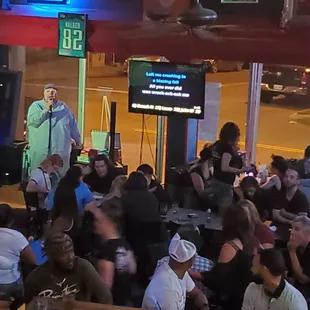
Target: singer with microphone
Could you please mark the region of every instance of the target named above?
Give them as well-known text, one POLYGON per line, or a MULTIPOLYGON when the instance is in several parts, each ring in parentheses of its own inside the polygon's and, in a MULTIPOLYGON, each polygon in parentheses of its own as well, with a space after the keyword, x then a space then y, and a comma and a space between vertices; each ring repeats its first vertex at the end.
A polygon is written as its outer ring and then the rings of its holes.
POLYGON ((50 154, 59 154, 62 158, 64 163, 63 167, 59 172, 60 176, 63 176, 69 168, 72 140, 74 140, 76 146, 82 148, 80 134, 77 125, 76 119, 73 113, 67 105, 58 99, 58 88, 53 84, 47 84, 44 88, 44 98, 41 100, 33 102, 29 108, 27 118, 27 129, 29 144, 29 153, 31 165, 31 169, 37 168, 50 154))

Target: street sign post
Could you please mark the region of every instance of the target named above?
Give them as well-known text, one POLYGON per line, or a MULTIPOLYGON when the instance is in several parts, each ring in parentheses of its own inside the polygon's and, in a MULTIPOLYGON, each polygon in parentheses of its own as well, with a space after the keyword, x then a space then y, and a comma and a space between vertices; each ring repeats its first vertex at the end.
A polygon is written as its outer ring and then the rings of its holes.
POLYGON ((87 16, 86 14, 59 13, 58 18, 58 33, 59 31, 58 40, 58 55, 63 56, 79 58, 86 58, 87 52, 87 16))
POLYGON ((257 3, 260 1, 258 0, 221 0, 221 3, 232 4, 234 3, 239 4, 250 4, 257 3))

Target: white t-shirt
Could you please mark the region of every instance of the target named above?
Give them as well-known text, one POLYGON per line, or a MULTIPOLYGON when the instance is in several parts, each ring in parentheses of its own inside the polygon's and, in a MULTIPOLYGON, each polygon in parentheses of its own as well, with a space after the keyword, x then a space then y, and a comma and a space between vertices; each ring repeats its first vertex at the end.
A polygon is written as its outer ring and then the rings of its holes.
POLYGON ((18 231, 7 228, 0 228, 0 284, 10 284, 17 281, 21 275, 19 271, 20 253, 29 244, 25 237, 18 231))
POLYGON ((169 310, 184 310, 186 301, 186 297, 187 293, 191 291, 195 288, 195 284, 186 271, 183 279, 179 279, 175 272, 171 269, 167 262, 156 269, 155 273, 150 283, 147 288, 143 299, 142 308, 146 309, 169 310))
MULTIPOLYGON (((36 168, 32 170, 30 180, 33 180, 39 187, 44 188, 49 192, 51 190, 52 186, 51 187, 51 182, 49 174, 45 172, 41 169, 40 168, 36 168)), ((41 193, 38 194, 39 203, 39 207, 42 208, 47 208, 47 194, 41 193)))

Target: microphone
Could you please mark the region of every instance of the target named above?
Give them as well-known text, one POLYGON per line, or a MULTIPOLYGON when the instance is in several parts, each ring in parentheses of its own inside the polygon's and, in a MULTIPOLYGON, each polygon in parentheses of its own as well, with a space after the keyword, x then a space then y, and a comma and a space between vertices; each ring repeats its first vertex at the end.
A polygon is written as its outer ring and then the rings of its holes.
POLYGON ((50 105, 49 108, 49 112, 52 112, 52 105, 50 105))

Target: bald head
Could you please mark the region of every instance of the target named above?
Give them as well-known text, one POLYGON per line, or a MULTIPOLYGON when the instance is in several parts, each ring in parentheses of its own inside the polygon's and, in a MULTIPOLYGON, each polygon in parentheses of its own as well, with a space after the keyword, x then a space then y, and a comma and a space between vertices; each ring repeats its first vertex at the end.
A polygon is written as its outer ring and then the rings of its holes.
POLYGON ((48 257, 50 261, 59 267, 63 269, 68 270, 73 269, 75 261, 75 257, 73 243, 72 239, 66 234, 62 233, 54 233, 47 238, 45 242, 45 250, 48 257))

